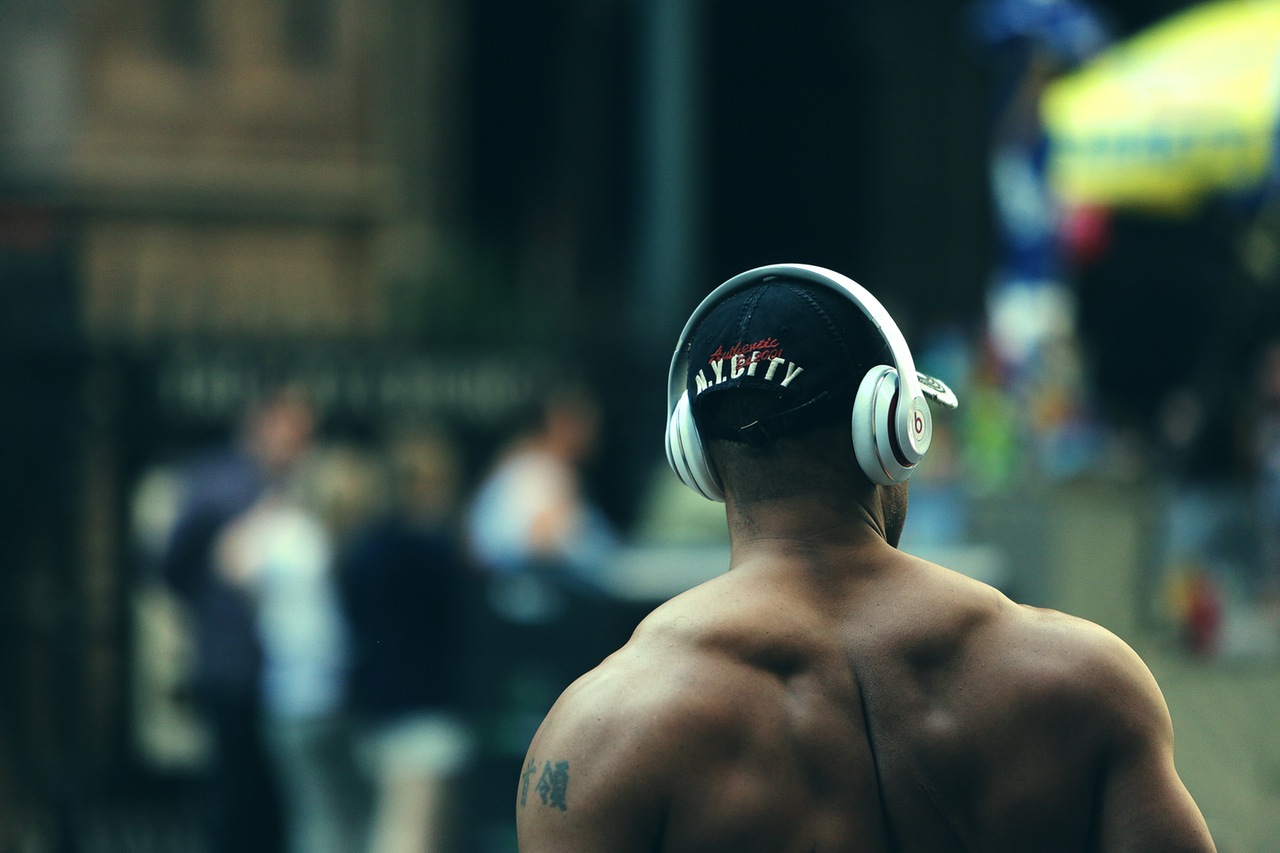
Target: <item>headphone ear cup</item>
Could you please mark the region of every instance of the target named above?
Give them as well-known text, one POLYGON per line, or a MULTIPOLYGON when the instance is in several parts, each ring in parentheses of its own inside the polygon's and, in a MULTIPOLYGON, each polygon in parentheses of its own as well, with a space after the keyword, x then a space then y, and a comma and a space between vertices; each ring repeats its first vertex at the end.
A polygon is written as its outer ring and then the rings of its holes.
POLYGON ((684 484, 708 499, 719 502, 724 502, 723 492, 706 455, 690 407, 687 392, 682 395, 673 411, 666 430, 668 462, 677 476, 684 484))
POLYGON ((894 419, 895 398, 899 389, 897 369, 887 365, 878 365, 867 372, 859 386, 855 399, 851 422, 852 439, 856 458, 862 470, 871 481, 879 485, 891 485, 902 482, 909 478, 914 466, 904 466, 897 457, 893 448, 895 424, 894 419))

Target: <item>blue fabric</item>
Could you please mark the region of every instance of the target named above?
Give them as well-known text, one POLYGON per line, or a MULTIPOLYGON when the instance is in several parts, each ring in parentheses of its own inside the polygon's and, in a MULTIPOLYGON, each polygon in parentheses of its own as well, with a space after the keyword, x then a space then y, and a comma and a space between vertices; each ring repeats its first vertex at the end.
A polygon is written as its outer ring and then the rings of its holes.
POLYGON ((1002 49, 1019 40, 1027 40, 1052 53, 1065 63, 1074 65, 1084 61, 1108 42, 1108 33, 1100 17, 1089 5, 1073 0, 981 0, 970 9, 970 28, 973 39, 981 46, 991 50, 1002 49))
POLYGON ((229 522, 249 508, 262 493, 266 482, 257 464, 243 452, 229 451, 199 460, 186 472, 187 497, 161 562, 163 578, 191 610, 195 635, 194 685, 201 696, 236 696, 257 701, 260 655, 253 610, 242 591, 230 585, 212 569, 213 543, 229 522))
POLYGON ((462 662, 460 653, 467 608, 465 572, 454 538, 445 530, 416 526, 398 518, 388 518, 370 527, 356 539, 340 560, 339 579, 343 603, 352 630, 353 660, 349 693, 353 710, 369 717, 386 718, 419 710, 454 707, 460 701, 462 662))

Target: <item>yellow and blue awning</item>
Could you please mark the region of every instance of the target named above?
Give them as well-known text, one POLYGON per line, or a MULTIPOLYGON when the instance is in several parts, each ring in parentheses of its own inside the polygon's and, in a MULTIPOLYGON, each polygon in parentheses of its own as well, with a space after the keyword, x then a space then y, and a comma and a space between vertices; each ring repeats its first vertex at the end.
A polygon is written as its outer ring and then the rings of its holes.
POLYGON ((1280 0, 1217 0, 1190 9, 1109 48, 1080 69, 1050 84, 1041 101, 1042 116, 1049 140, 1048 178, 1056 194, 1070 203, 1184 212, 1212 195, 1254 192, 1275 177, 1280 126, 1280 0))

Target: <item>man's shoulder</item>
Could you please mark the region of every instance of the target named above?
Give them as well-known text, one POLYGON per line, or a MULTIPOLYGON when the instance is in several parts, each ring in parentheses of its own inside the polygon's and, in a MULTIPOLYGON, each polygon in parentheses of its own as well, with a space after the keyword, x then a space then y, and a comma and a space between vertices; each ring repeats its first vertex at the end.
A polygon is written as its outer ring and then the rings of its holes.
POLYGON ((723 726, 725 708, 741 707, 742 699, 751 692, 756 674, 752 665, 736 649, 736 635, 749 636, 749 632, 730 621, 699 610, 695 600, 664 604, 640 623, 629 642, 567 688, 548 717, 550 723, 571 715, 579 726, 587 716, 601 725, 619 725, 643 737, 648 729, 668 734, 678 734, 711 720, 723 726))
POLYGON ((1112 631, 1093 621, 1056 610, 1015 603, 1004 614, 1007 621, 1006 630, 1021 637, 1041 658, 1057 661, 1069 670, 1084 669, 1088 671, 1127 669, 1136 661, 1137 655, 1129 644, 1112 631))
POLYGON ((615 815, 619 821, 637 821, 660 814, 676 791, 705 776, 705 771, 750 736, 750 687, 743 679, 744 671, 723 656, 706 650, 681 635, 681 627, 661 619, 641 627, 629 643, 571 684, 560 696, 542 722, 527 752, 518 799, 523 827, 545 821, 553 811, 566 809, 584 819, 601 820, 600 815, 615 815), (549 784, 561 785, 557 793, 547 793, 549 784))
POLYGON ((772 675, 753 643, 760 644, 759 626, 744 618, 738 608, 718 607, 695 589, 658 607, 642 621, 626 644, 568 687, 561 695, 544 721, 537 737, 544 742, 570 740, 584 752, 635 750, 672 765, 712 758, 718 747, 750 733, 762 714, 768 712, 772 675))
POLYGON ((1128 644, 1113 632, 1095 622, 1054 609, 1018 603, 990 585, 938 565, 912 559, 919 574, 907 576, 907 583, 898 586, 914 585, 916 591, 905 596, 900 602, 906 612, 930 611, 933 615, 925 631, 937 630, 947 635, 968 654, 976 655, 990 665, 1030 666, 1068 680, 1079 676, 1082 671, 1126 669, 1133 665, 1137 657, 1128 644))
POLYGON ((944 664, 964 672, 966 684, 983 684, 1006 699, 1033 698, 1038 695, 1106 699, 1099 686, 1127 682, 1145 673, 1145 667, 1130 646, 1115 634, 1097 623, 1056 610, 1017 603, 991 586, 932 563, 910 559, 881 603, 884 616, 875 618, 868 630, 875 635, 868 640, 876 654, 921 661, 925 668, 944 664))
POLYGON ((977 652, 997 677, 1003 680, 1009 690, 1018 692, 1030 700, 1041 699, 1063 708, 1102 714, 1102 719, 1123 714, 1137 704, 1146 704, 1159 693, 1153 677, 1137 651, 1115 633, 1092 621, 1054 610, 1009 603, 1003 607, 979 635, 977 652))

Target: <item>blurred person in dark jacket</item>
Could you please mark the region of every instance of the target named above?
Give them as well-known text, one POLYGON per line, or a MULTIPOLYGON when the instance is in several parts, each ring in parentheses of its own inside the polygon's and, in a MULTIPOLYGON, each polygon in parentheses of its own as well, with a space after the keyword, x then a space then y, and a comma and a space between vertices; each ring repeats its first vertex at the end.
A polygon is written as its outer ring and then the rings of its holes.
POLYGON ((457 784, 471 754, 471 734, 461 714, 466 622, 465 572, 455 528, 460 469, 456 448, 444 434, 426 432, 396 437, 389 445, 392 504, 391 509, 353 536, 341 560, 340 583, 353 643, 353 663, 349 699, 358 724, 359 754, 374 782, 375 798, 368 853, 426 853, 448 849, 456 828, 457 784))
POLYGON ((262 743, 259 686, 261 658, 252 606, 242 590, 215 570, 216 541, 229 524, 252 506, 271 485, 285 481, 311 447, 316 425, 315 413, 307 397, 295 388, 279 388, 249 408, 235 441, 229 448, 195 460, 183 474, 183 503, 161 560, 161 573, 191 617, 195 652, 191 680, 195 701, 212 737, 211 759, 202 784, 201 816, 209 853, 271 851, 280 850, 278 795, 262 743))

